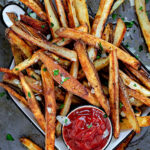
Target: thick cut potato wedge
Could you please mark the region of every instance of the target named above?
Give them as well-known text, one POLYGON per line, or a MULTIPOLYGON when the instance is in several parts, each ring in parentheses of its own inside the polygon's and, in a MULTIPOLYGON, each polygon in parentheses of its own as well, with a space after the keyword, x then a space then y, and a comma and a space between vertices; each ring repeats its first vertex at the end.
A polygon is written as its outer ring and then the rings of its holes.
POLYGON ((136 118, 133 110, 130 104, 129 99, 128 93, 126 88, 121 78, 119 78, 119 96, 121 103, 122 101, 123 106, 123 110, 128 120, 132 126, 132 127, 136 133, 139 133, 140 132, 140 128, 136 118))
POLYGON ((125 52, 121 49, 115 46, 110 43, 99 38, 95 37, 92 35, 79 31, 69 28, 60 28, 60 29, 56 31, 59 36, 61 37, 70 38, 75 40, 79 40, 80 39, 86 43, 87 44, 93 46, 97 48, 99 48, 100 42, 102 46, 105 50, 105 51, 109 53, 110 52, 114 50, 115 48, 117 51, 117 55, 118 59, 119 59, 125 63, 131 66, 136 69, 138 69, 140 66, 140 62, 136 59, 127 53, 125 52))
POLYGON ((34 116, 42 130, 45 131, 45 119, 41 111, 37 101, 35 98, 35 97, 30 87, 27 83, 23 74, 20 72, 19 75, 21 83, 24 93, 25 93, 28 104, 28 105, 30 109, 34 115, 34 116))
POLYGON ((35 0, 37 1, 33 0, 20 0, 21 2, 25 4, 25 5, 31 9, 42 19, 46 21, 47 20, 47 16, 43 9, 43 7, 41 3, 39 2, 41 1, 35 0))
POLYGON ((145 1, 143 0, 135 0, 135 2, 136 14, 137 14, 141 29, 144 36, 144 38, 146 42, 148 49, 149 53, 150 51, 150 23, 146 12, 146 8, 145 1), (141 8, 143 9, 140 9, 141 8))
POLYGON ((47 70, 44 65, 42 65, 41 70, 42 81, 43 85, 45 100, 45 117, 46 121, 45 138, 45 150, 52 150, 54 149, 55 141, 55 129, 56 113, 56 103, 55 96, 54 83, 53 79, 50 74, 47 70))
POLYGON ((85 74, 87 79, 94 90, 95 92, 95 96, 96 94, 97 99, 107 114, 108 115, 110 114, 110 110, 109 106, 108 101, 103 92, 99 78, 97 72, 94 67, 89 58, 87 54, 85 44, 81 41, 77 41, 75 44, 75 49, 77 52, 79 60, 81 64, 83 70, 85 74))
POLYGON ((111 52, 109 56, 109 96, 111 97, 109 97, 111 116, 113 127, 114 133, 114 137, 117 138, 118 138, 120 133, 119 118, 119 75, 118 71, 119 69, 117 57, 117 51, 115 50, 111 52))
POLYGON ((60 24, 58 19, 57 16, 56 12, 53 5, 52 0, 44 0, 45 6, 45 7, 47 14, 48 21, 52 36, 54 37, 52 38, 56 38, 57 36, 57 34, 55 34, 55 31, 60 28, 60 24))
POLYGON ((21 139, 20 137, 20 142, 27 148, 29 149, 27 150, 42 150, 42 148, 41 148, 30 140, 28 138, 22 137, 21 139))
POLYGON ((99 103, 94 96, 94 95, 91 94, 80 82, 73 77, 66 71, 60 66, 57 64, 50 58, 43 53, 41 53, 43 52, 39 53, 40 60, 42 61, 48 70, 55 81, 59 83, 62 87, 71 93, 76 95, 86 100, 90 103, 94 105, 99 106, 99 103))
POLYGON ((41 81, 41 77, 33 70, 35 69, 29 68, 26 69, 28 76, 29 76, 39 81, 41 81))
POLYGON ((51 44, 47 41, 31 36, 20 29, 16 26, 12 25, 14 26, 11 26, 11 29, 20 36, 24 39, 25 39, 31 42, 40 47, 48 50, 58 55, 68 59, 72 61, 76 61, 77 57, 77 56, 76 52, 66 48, 57 46, 53 44, 51 44))

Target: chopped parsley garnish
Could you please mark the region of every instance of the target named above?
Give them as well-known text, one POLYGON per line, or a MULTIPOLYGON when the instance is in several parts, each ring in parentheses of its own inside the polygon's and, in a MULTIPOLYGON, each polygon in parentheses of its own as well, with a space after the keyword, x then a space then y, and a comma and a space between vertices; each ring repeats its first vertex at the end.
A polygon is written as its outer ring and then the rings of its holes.
POLYGON ((129 22, 125 22, 126 27, 128 28, 132 28, 132 27, 134 23, 133 21, 129 22))
POLYGON ((59 70, 57 69, 55 70, 53 70, 53 75, 55 76, 59 75, 59 70))
POLYGON ((145 0, 146 5, 149 1, 150 0, 145 0))
POLYGON ((32 93, 28 92, 28 97, 31 98, 31 94, 32 93))
POLYGON ((121 17, 122 21, 126 20, 122 17, 122 19, 121 17))
POLYGON ((43 71, 46 72, 47 70, 47 68, 43 68, 43 71))
POLYGON ((92 122, 91 124, 87 126, 87 128, 91 128, 92 126, 92 122))
POLYGON ((119 105, 120 109, 124 106, 123 105, 120 101, 119 105))
POLYGON ((64 82, 68 80, 69 78, 70 80, 70 77, 66 77, 64 80, 64 82))
POLYGON ((68 120, 69 119, 65 119, 65 124, 67 124, 68 120))
POLYGON ((64 108, 64 104, 61 104, 59 108, 61 109, 64 108))
POLYGON ((51 29, 52 27, 53 29, 54 25, 51 21, 50 26, 51 29))
POLYGON ((108 117, 107 114, 104 114, 103 117, 106 118, 108 117))
POLYGON ((102 43, 99 43, 99 47, 102 53, 103 50, 103 48, 101 44, 102 43))
POLYGON ((45 28, 45 25, 41 25, 41 28, 45 28))
POLYGON ((134 83, 134 87, 137 87, 136 83, 135 85, 134 83))
POLYGON ((142 11, 143 11, 143 7, 142 6, 138 9, 142 11))
POLYGON ((14 69, 17 71, 20 69, 16 68, 14 69))
POLYGON ((139 57, 140 56, 136 55, 136 58, 139 59, 139 57))
POLYGON ((115 20, 118 15, 116 14, 112 14, 113 21, 114 20, 115 20))
POLYGON ((0 98, 4 96, 5 94, 5 92, 1 92, 0 94, 0 98))
POLYGON ((139 47, 139 52, 143 51, 143 46, 141 44, 139 47))
POLYGON ((96 59, 98 59, 102 56, 97 55, 96 59))
POLYGON ((64 38, 62 38, 62 41, 64 41, 64 38))
POLYGON ((14 139, 11 134, 7 134, 6 136, 6 140, 10 141, 14 141, 14 139))

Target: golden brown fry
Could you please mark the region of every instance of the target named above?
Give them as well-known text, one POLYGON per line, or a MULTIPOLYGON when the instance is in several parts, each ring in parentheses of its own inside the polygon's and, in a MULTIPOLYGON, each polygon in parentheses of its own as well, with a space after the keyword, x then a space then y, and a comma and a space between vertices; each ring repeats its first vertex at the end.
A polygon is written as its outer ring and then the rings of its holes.
POLYGON ((93 46, 97 48, 99 48, 99 46, 100 42, 102 46, 108 53, 114 50, 115 48, 117 51, 117 56, 120 60, 136 69, 138 69, 140 65, 140 62, 136 59, 130 55, 119 48, 99 38, 95 37, 92 35, 79 31, 69 28, 60 28, 60 29, 56 31, 59 36, 61 37, 70 38, 75 40, 79 40, 80 39, 86 43, 87 44, 93 46))
POLYGON ((16 17, 15 13, 9 12, 5 13, 7 14, 9 18, 12 22, 14 25, 17 19, 18 21, 17 15, 16 17))
POLYGON ((62 27, 68 27, 68 23, 67 19, 64 8, 63 4, 61 0, 55 0, 56 5, 57 9, 57 10, 59 17, 62 27))
POLYGON ((62 87, 71 93, 77 95, 86 100, 90 103, 94 105, 99 106, 99 103, 93 95, 78 81, 67 72, 60 66, 57 64, 50 58, 43 53, 41 53, 43 52, 39 53, 40 60, 44 63, 54 80, 59 83, 62 87), (60 73, 56 73, 59 75, 54 75, 54 73, 55 71, 60 73))
POLYGON ((45 7, 47 14, 48 21, 52 36, 54 37, 52 38, 56 38, 57 37, 57 33, 56 35, 55 31, 60 28, 60 24, 58 20, 57 15, 52 2, 51 0, 44 0, 45 6, 45 7))
POLYGON ((122 101, 123 106, 123 110, 128 120, 132 126, 132 127, 136 133, 139 133, 140 132, 140 128, 139 126, 133 110, 130 104, 129 99, 128 93, 126 88, 121 78, 119 78, 119 96, 121 103, 122 101))
POLYGON ((7 85, 3 83, 0 83, 1 88, 2 87, 6 90, 13 96, 17 98, 20 102, 26 106, 28 106, 28 104, 25 98, 17 93, 17 92, 7 85))
POLYGON ((31 36, 18 28, 18 27, 13 25, 12 27, 11 25, 11 29, 19 35, 24 39, 25 39, 31 42, 40 47, 48 50, 58 55, 68 59, 72 61, 76 61, 77 57, 76 52, 63 47, 60 47, 53 44, 51 44, 48 42, 44 40, 31 36))
POLYGON ((79 25, 79 24, 76 14, 75 5, 75 1, 73 0, 66 0, 68 9, 68 14, 69 26, 72 28, 80 26, 79 25))
POLYGON ((21 139, 20 137, 20 142, 25 146, 29 149, 27 150, 42 150, 42 148, 41 148, 30 140, 24 137, 22 137, 21 139))
POLYGON ((135 0, 135 2, 136 14, 137 14, 141 29, 144 36, 144 38, 146 42, 148 49, 149 53, 150 51, 150 23, 147 15, 145 1, 143 0, 135 0))
POLYGON ((41 77, 33 70, 35 69, 29 68, 26 69, 28 76, 29 76, 39 81, 41 81, 41 77))
POLYGON ((41 5, 40 1, 35 0, 37 1, 33 0, 20 0, 21 2, 25 4, 25 5, 31 9, 42 19, 46 21, 47 20, 47 16, 45 12, 43 10, 42 3, 41 5))
POLYGON ((9 73, 14 74, 13 71, 7 68, 1 68, 0 66, 0 72, 9 73))
POLYGON ((150 106, 150 99, 147 97, 136 91, 132 89, 128 88, 128 92, 129 96, 131 96, 145 104, 145 105, 150 106))
POLYGON ((36 100, 34 95, 31 89, 27 83, 23 74, 20 72, 19 75, 22 87, 23 87, 23 90, 25 94, 26 98, 28 102, 28 105, 30 109, 34 115, 34 116, 42 130, 45 131, 45 120, 43 115, 38 104, 37 100, 36 100))
POLYGON ((97 73, 93 65, 89 59, 88 54, 87 56, 85 44, 81 41, 77 41, 75 44, 75 49, 77 52, 79 59, 80 62, 83 70, 90 84, 94 90, 95 92, 95 96, 96 94, 97 99, 101 105, 104 109, 108 116, 110 114, 110 110, 109 106, 108 101, 103 92, 99 78, 97 73))
POLYGON ((133 80, 123 72, 120 70, 119 71, 120 77, 121 77, 125 85, 134 90, 135 90, 140 93, 143 94, 143 95, 148 97, 149 95, 150 97, 150 90, 147 89, 135 81, 133 80))
POLYGON ((135 135, 135 132, 132 132, 127 138, 126 137, 124 141, 123 139, 123 142, 118 145, 115 149, 116 150, 125 150, 125 149, 128 145, 135 135))
POLYGON ((114 136, 116 138, 118 138, 120 133, 119 118, 119 75, 118 71, 119 69, 117 57, 117 52, 118 51, 114 50, 110 53, 109 58, 109 94, 110 98, 109 98, 111 115, 112 123, 113 124, 114 136))
POLYGON ((46 121, 45 138, 45 150, 52 150, 54 149, 55 141, 55 129, 56 113, 56 104, 55 97, 54 86, 54 82, 50 74, 47 70, 45 66, 43 64, 41 68, 41 73, 43 85, 45 100, 45 117, 46 121))
POLYGON ((129 96, 129 100, 131 104, 132 105, 138 107, 142 106, 143 104, 141 101, 133 97, 129 96))
POLYGON ((88 30, 89 34, 91 30, 89 19, 88 8, 87 7, 86 0, 76 0, 74 1, 75 7, 75 8, 78 20, 81 26, 82 25, 87 24, 88 26, 88 30))

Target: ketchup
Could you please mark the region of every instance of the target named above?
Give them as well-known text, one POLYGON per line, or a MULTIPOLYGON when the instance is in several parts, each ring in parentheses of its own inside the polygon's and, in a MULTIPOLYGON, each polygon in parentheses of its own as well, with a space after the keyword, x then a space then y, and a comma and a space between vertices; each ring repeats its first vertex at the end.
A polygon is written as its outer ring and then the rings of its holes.
POLYGON ((72 123, 68 125, 63 127, 63 136, 64 140, 71 150, 99 150, 103 149, 106 145, 110 137, 111 133, 111 125, 110 121, 106 116, 106 114, 102 111, 94 107, 81 107, 70 113, 68 116, 71 122, 72 123))

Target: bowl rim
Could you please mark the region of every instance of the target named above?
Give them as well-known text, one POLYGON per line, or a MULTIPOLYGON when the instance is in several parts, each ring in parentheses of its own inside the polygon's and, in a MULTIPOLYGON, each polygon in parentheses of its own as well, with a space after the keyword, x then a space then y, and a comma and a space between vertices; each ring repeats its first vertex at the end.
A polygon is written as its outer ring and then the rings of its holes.
MULTIPOLYGON (((81 108, 87 107, 85 108, 89 107, 87 108, 92 108, 96 109, 105 114, 106 114, 102 109, 96 106, 90 105, 82 105, 84 106, 80 106, 76 108, 71 111, 66 115, 67 117, 72 113, 81 108)), ((105 150, 107 148, 111 141, 113 133, 112 135, 113 131, 113 129, 111 120, 110 119, 108 115, 107 119, 109 120, 110 128, 111 126, 110 131, 110 133, 109 138, 106 144, 103 148, 103 149, 100 150, 105 150)), ((62 126, 62 138, 65 144, 68 148, 69 149, 71 150, 69 146, 69 144, 68 146, 65 140, 63 132, 64 127, 64 123, 62 126)))

